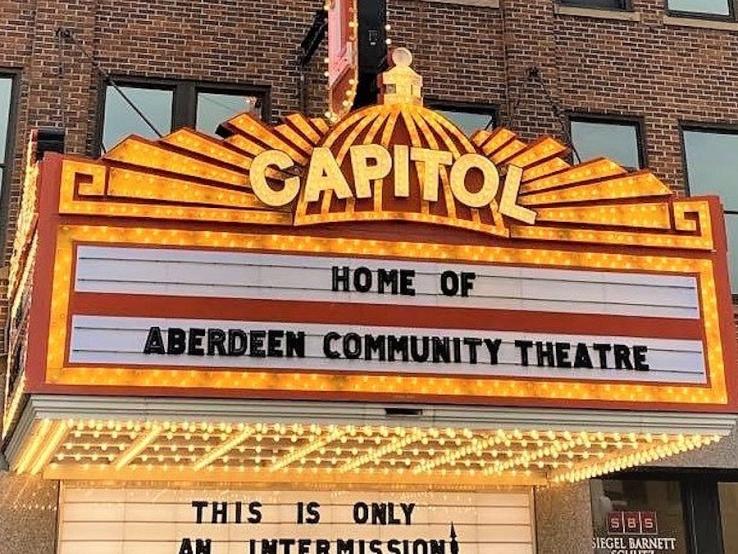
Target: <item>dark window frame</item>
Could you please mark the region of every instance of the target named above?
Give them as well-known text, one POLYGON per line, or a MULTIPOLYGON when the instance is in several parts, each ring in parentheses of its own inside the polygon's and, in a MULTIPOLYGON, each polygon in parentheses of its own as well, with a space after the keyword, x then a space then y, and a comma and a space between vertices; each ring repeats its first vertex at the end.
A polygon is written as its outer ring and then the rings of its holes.
POLYGON ((633 11, 633 0, 614 0, 620 3, 620 7, 612 6, 605 6, 587 5, 581 0, 556 0, 558 4, 563 6, 584 8, 585 9, 603 10, 614 11, 633 11))
POLYGON ((270 87, 227 83, 219 83, 196 81, 191 81, 194 87, 193 90, 194 95, 193 104, 192 121, 196 123, 197 115, 198 93, 213 93, 218 94, 239 93, 243 95, 260 97, 262 103, 261 108, 262 120, 266 123, 271 123, 271 104, 270 87))
MULTIPOLYGON (((684 180, 685 195, 692 196, 689 179, 684 132, 689 131, 738 136, 738 124, 731 124, 718 122, 714 123, 709 123, 686 120, 679 120, 678 124, 680 141, 682 165, 684 180)), ((729 213, 733 213, 738 215, 738 210, 725 210, 729 213)))
POLYGON ((432 98, 425 98, 424 102, 427 107, 434 110, 452 111, 463 112, 482 115, 491 116, 493 123, 491 130, 499 125, 499 107, 495 104, 482 103, 478 102, 460 101, 445 100, 431 97, 432 98))
POLYGON ((689 554, 731 554, 724 551, 718 484, 722 482, 738 482, 738 470, 724 469, 637 468, 625 472, 605 475, 598 479, 605 480, 634 480, 679 481, 682 500, 682 508, 687 536, 687 550, 689 554))
POLYGON ((720 500, 719 491, 719 487, 720 483, 738 483, 738 472, 734 470, 718 470, 711 473, 711 478, 714 478, 715 484, 715 490, 717 509, 716 520, 717 520, 721 545, 724 552, 723 535, 723 531, 722 526, 723 520, 720 500))
POLYGON ((8 126, 6 130, 6 141, 4 157, 0 163, 0 167, 3 171, 0 180, 0 238, 5 245, 7 239, 8 213, 10 189, 16 150, 15 146, 19 112, 21 69, 0 68, 0 78, 11 79, 10 107, 8 117, 8 126))
POLYGON ((726 0, 729 10, 729 15, 713 14, 700 12, 677 10, 672 10, 669 4, 671 0, 664 0, 664 7, 666 14, 670 16, 694 19, 699 19, 717 21, 736 21, 736 15, 738 12, 738 0, 726 0))
MULTIPOLYGON (((689 177, 685 139, 684 132, 689 131, 719 134, 733 135, 738 137, 738 124, 718 123, 709 123, 686 120, 679 120, 678 124, 680 143, 685 195, 691 198, 692 192, 689 177)), ((722 213, 738 216, 738 210, 728 210, 724 208, 722 213)), ((733 302, 738 304, 738 292, 731 291, 733 302)), ((730 285, 738 288, 738 283, 730 285)), ((726 230, 726 242, 727 240, 727 228, 726 230)), ((738 480, 738 474, 736 474, 736 480, 738 480)))
MULTIPOLYGON (((195 128, 197 117, 197 96, 199 92, 226 93, 238 93, 247 96, 258 96, 261 100, 261 110, 263 122, 271 123, 271 88, 268 86, 239 83, 208 81, 164 79, 135 76, 119 76, 113 75, 112 80, 120 87, 133 87, 172 91, 172 115, 171 126, 172 132, 183 127, 195 128)), ((105 110, 109 80, 101 79, 98 90, 98 104, 96 118, 96 128, 92 155, 96 157, 101 155, 105 120, 105 110)))
MULTIPOLYGON (((176 89, 174 82, 165 80, 136 77, 132 77, 120 78, 114 77, 115 84, 122 88, 129 87, 159 90, 170 90, 172 93, 172 109, 171 128, 175 129, 175 117, 176 109, 175 105, 176 89)), ((104 153, 103 146, 103 138, 105 126, 105 116, 107 97, 107 90, 110 83, 107 79, 101 79, 100 84, 98 98, 98 108, 97 110, 95 140, 93 147, 93 154, 96 158, 104 153)))
MULTIPOLYGON (((572 120, 593 123, 609 123, 617 125, 630 125, 635 127, 639 168, 631 168, 639 171, 648 168, 648 150, 647 137, 645 129, 645 120, 644 116, 603 113, 597 113, 582 111, 570 111, 565 114, 565 118, 569 137, 572 141, 573 148, 572 120)), ((574 154, 572 151, 571 158, 575 163, 574 154)), ((582 162, 585 160, 578 160, 582 162)))

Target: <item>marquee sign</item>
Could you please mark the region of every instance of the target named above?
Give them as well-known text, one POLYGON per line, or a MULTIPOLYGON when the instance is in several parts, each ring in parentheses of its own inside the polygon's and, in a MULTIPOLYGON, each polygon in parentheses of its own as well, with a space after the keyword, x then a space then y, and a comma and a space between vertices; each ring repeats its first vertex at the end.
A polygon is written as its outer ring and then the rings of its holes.
POLYGON ((331 127, 322 119, 293 114, 272 128, 244 113, 224 124, 232 135, 221 141, 184 128, 155 142, 131 136, 97 161, 50 156, 29 176, 10 280, 13 358, 9 390, 188 396, 350 399, 718 411, 734 411, 735 345, 721 210, 718 198, 678 198, 650 171, 629 172, 605 158, 571 166, 565 146, 549 136, 528 144, 505 128, 466 136, 443 116, 422 106, 419 77, 411 70, 408 51, 395 51, 395 67, 383 75, 382 103, 348 114, 331 127))
POLYGON ((533 508, 530 491, 523 489, 489 492, 442 492, 355 490, 326 492, 291 490, 233 490, 120 487, 116 488, 85 488, 65 485, 61 494, 59 550, 62 554, 83 551, 94 545, 96 552, 145 552, 149 554, 225 554, 232 551, 253 554, 281 554, 291 552, 318 554, 482 554, 501 551, 511 554, 532 554, 534 550, 533 508))

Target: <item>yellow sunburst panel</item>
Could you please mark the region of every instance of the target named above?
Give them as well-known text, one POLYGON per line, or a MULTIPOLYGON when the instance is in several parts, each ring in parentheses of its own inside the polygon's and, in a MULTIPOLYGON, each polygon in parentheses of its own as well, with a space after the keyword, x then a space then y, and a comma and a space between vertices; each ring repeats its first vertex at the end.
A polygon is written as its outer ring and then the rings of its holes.
MULTIPOLYGON (((184 128, 162 138, 161 141, 200 156, 207 157, 215 162, 228 164, 249 170, 256 154, 238 152, 227 146, 225 142, 186 128, 184 128)), ((289 177, 287 173, 270 167, 266 169, 266 175, 271 178, 279 180, 284 180, 289 177)))
MULTIPOLYGON (((348 154, 350 148, 356 144, 360 134, 375 122, 382 122, 382 113, 378 112, 367 113, 366 117, 359 120, 344 137, 342 141, 338 142, 334 142, 330 141, 330 137, 326 144, 334 147, 337 151, 335 154, 336 161, 340 167, 348 154)), ((381 123, 379 127, 375 127, 376 131, 381 127, 381 123)), ((393 128, 389 130, 392 132, 393 128)))
MULTIPOLYGON (((232 186, 248 186, 247 170, 256 154, 273 147, 285 150, 294 158, 308 153, 325 137, 324 145, 337 149, 339 164, 345 157, 351 144, 376 141, 389 148, 397 125, 402 123, 410 136, 410 145, 450 151, 455 158, 478 145, 498 165, 512 164, 524 168, 520 204, 539 208, 538 222, 625 226, 667 230, 668 207, 652 205, 644 207, 631 206, 557 207, 553 205, 671 195, 669 188, 648 172, 629 174, 619 165, 604 159, 593 160, 573 167, 559 157, 567 151, 566 146, 547 136, 527 145, 506 128, 475 132, 470 142, 452 123, 422 106, 406 105, 382 105, 364 109, 349 115, 331 130, 323 119, 309 119, 299 114, 289 115, 283 124, 271 129, 247 114, 237 116, 225 124, 236 133, 223 142, 190 130, 176 131, 157 143, 134 137, 127 139, 105 157, 105 161, 118 162, 140 167, 141 171, 117 167, 110 168, 110 187, 106 184, 108 168, 100 164, 89 164, 81 174, 94 177, 75 180, 78 196, 116 196, 121 198, 159 201, 167 206, 106 206, 98 210, 99 204, 83 204, 70 193, 62 195, 61 208, 72 212, 174 218, 180 215, 186 219, 208 220, 217 219, 212 210, 195 215, 196 208, 175 209, 174 202, 187 202, 232 209, 223 217, 228 221, 252 221, 234 214, 240 210, 258 210, 260 204, 252 194, 233 191, 232 186), (205 178, 227 186, 220 188, 199 183, 190 177, 205 178), (171 173, 179 178, 147 174, 146 169, 171 173)), ((447 171, 441 170, 442 193, 450 214, 443 223, 506 236, 510 235, 494 205, 490 206, 494 224, 481 224, 481 211, 474 210, 468 222, 454 224, 456 204, 449 190, 447 171)), ((440 222, 438 217, 426 218, 430 211, 426 201, 417 217, 383 211, 381 189, 385 183, 379 180, 375 185, 375 215, 362 215, 361 219, 395 219, 440 222)), ((331 196, 325 193, 321 201, 321 216, 307 216, 304 203, 299 202, 296 222, 308 223, 328 222, 324 217, 330 210, 331 196)), ((674 211, 677 230, 697 232, 697 223, 693 217, 674 211)), ((541 228, 543 235, 577 241, 569 231, 541 228)), ((290 175, 270 168, 267 174, 271 179, 284 180, 290 175)), ((537 234, 518 226, 512 236, 528 238, 537 234)), ((696 237, 702 248, 712 237, 696 237)), ((345 212, 355 214, 353 202, 349 201, 345 212)), ((284 221, 284 213, 264 219, 284 221)), ((343 221, 351 218, 338 215, 330 220, 343 221)), ((586 235, 581 229, 578 237, 586 235)), ((661 244, 660 236, 654 243, 661 244)))
POLYGON ((539 206, 543 205, 611 200, 621 199, 654 197, 658 196, 667 197, 672 195, 671 190, 650 172, 640 172, 612 178, 593 183, 560 189, 547 192, 539 192, 520 197, 520 204, 526 206, 539 206))
POLYGON ((569 185, 573 185, 597 179, 604 179, 624 175, 628 172, 617 164, 605 158, 599 158, 575 166, 552 175, 546 176, 530 181, 526 182, 521 185, 520 194, 526 194, 544 191, 569 185))
MULTIPOLYGON (((308 160, 308 152, 300 152, 299 148, 278 136, 273 130, 260 121, 249 114, 241 114, 224 123, 224 126, 231 131, 240 135, 254 143, 263 145, 268 149, 275 149, 284 151, 287 154, 297 163, 301 165, 307 164, 308 160)), ((226 142, 231 142, 230 137, 226 142)))
POLYGON ((288 122, 304 136, 312 145, 316 145, 322 138, 325 133, 328 129, 327 124, 324 128, 315 124, 315 120, 312 120, 299 113, 292 113, 285 118, 285 121, 288 122))
POLYGON ((492 155, 507 144, 515 139, 516 137, 515 133, 505 128, 500 127, 494 130, 487 139, 480 147, 483 153, 488 156, 492 155))
POLYGON ((313 124, 310 119, 299 113, 294 113, 284 117, 282 126, 288 127, 296 132, 304 140, 309 152, 312 152, 312 148, 320 142, 325 133, 313 124))
POLYGON ((238 209, 264 209, 262 204, 253 193, 206 185, 196 182, 186 181, 179 177, 175 178, 169 178, 138 171, 112 167, 109 171, 107 196, 114 197, 132 199, 154 200, 159 202, 176 204, 189 203, 238 209))
POLYGON ((565 223, 627 227, 647 229, 671 229, 671 218, 668 203, 652 203, 644 204, 638 203, 636 204, 618 204, 607 206, 588 206, 541 208, 537 209, 537 222, 565 223))
POLYGON ((478 147, 480 147, 492 136, 492 132, 485 130, 481 130, 474 131, 469 140, 478 147))
POLYGON ((301 134, 287 122, 273 127, 274 132, 307 156, 310 156, 313 150, 314 144, 310 142, 301 134))
POLYGON ((220 183, 243 187, 249 186, 249 179, 245 172, 232 169, 228 169, 223 166, 203 161, 188 154, 173 151, 164 143, 158 143, 134 136, 123 141, 104 156, 103 160, 109 162, 118 162, 137 165, 139 167, 157 171, 162 171, 178 175, 205 179, 220 183))
POLYGON ((568 151, 568 147, 551 137, 543 137, 528 145, 525 149, 506 161, 507 164, 514 165, 523 169, 539 164, 555 156, 565 155, 568 151))
POLYGON ((514 139, 489 157, 497 165, 502 165, 508 162, 509 159, 520 154, 525 151, 527 147, 526 143, 517 139, 514 139))
POLYGON ((556 157, 551 159, 529 167, 525 168, 522 175, 521 181, 524 186, 527 183, 549 175, 563 171, 571 167, 571 165, 561 158, 556 157))
POLYGON ((224 143, 234 148, 243 152, 247 155, 254 157, 268 149, 267 147, 263 146, 248 138, 241 135, 233 135, 224 140, 224 143))
POLYGON ((190 129, 184 128, 162 138, 161 141, 198 155, 206 157, 217 163, 220 162, 236 166, 243 169, 250 169, 254 156, 243 154, 225 146, 222 141, 202 134, 190 129))
POLYGON ((326 120, 322 118, 311 118, 310 121, 322 134, 326 134, 330 130, 330 126, 326 120))

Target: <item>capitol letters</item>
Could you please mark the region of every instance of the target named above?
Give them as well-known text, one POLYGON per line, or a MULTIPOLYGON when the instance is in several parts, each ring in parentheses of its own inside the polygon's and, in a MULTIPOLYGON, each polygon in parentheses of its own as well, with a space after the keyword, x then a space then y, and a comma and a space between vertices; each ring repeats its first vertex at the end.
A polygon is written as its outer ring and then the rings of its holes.
MULTIPOLYGON (((410 195, 409 174, 412 162, 418 165, 418 172, 421 176, 422 200, 435 203, 439 200, 440 168, 449 168, 449 185, 455 199, 469 208, 479 208, 491 205, 497 197, 500 187, 500 175, 497 167, 488 158, 476 153, 464 154, 454 161, 451 152, 399 145, 394 146, 392 153, 382 145, 374 144, 352 145, 349 150, 354 189, 350 185, 330 148, 317 147, 313 150, 305 180, 304 195, 307 202, 317 202, 323 192, 332 192, 339 199, 357 198, 363 199, 372 197, 374 189, 372 185, 374 181, 382 179, 394 172, 394 186, 393 193, 396 198, 406 198, 410 195), (467 178, 473 171, 481 175, 481 184, 475 191, 469 186, 467 178)), ((265 205, 276 207, 285 206, 296 199, 301 189, 300 176, 287 177, 281 189, 274 189, 266 177, 276 169, 285 170, 293 169, 294 163, 286 153, 278 150, 266 150, 255 157, 250 168, 251 183, 255 194, 265 205)), ((521 182, 522 170, 511 165, 507 170, 499 205, 500 213, 520 221, 531 224, 535 222, 536 213, 516 203, 521 182)))

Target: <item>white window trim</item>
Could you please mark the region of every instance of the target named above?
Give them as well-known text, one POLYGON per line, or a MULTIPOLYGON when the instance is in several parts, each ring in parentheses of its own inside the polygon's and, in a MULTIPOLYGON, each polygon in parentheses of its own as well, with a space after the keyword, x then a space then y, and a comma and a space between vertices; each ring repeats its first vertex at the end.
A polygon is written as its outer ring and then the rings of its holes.
POLYGON ((738 32, 738 22, 734 21, 728 21, 704 19, 695 14, 695 17, 681 16, 675 16, 665 15, 663 18, 663 24, 670 26, 676 26, 698 28, 716 30, 738 32))
POLYGON ((637 12, 625 10, 602 8, 590 8, 575 6, 563 5, 556 3, 554 6, 554 14, 559 15, 603 19, 636 22, 641 22, 641 12, 637 12))
POLYGON ((424 0, 424 1, 432 3, 454 4, 459 5, 474 6, 481 7, 492 8, 496 9, 500 7, 500 0, 424 0))

